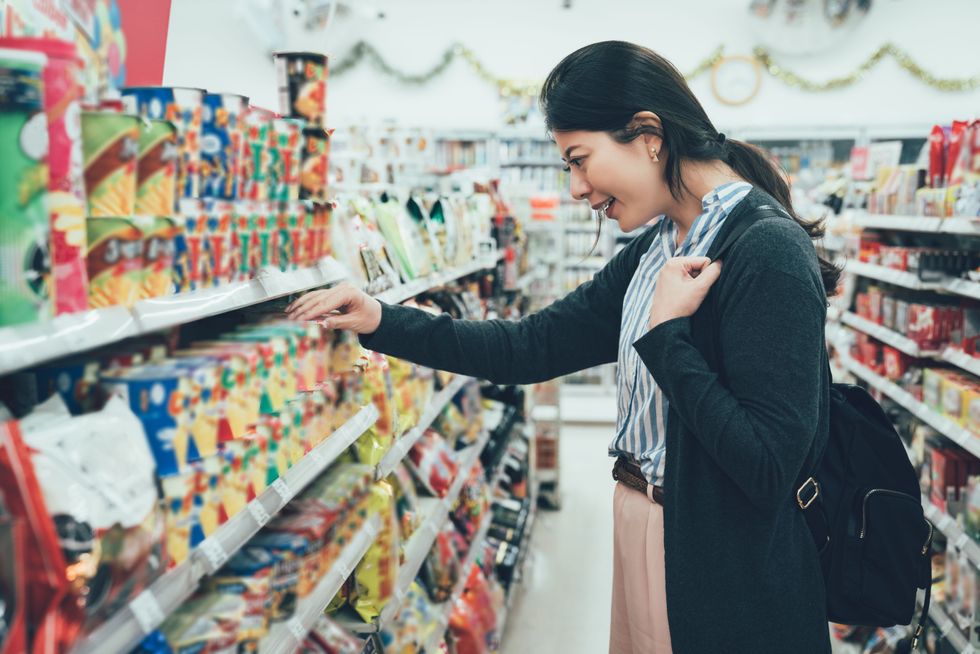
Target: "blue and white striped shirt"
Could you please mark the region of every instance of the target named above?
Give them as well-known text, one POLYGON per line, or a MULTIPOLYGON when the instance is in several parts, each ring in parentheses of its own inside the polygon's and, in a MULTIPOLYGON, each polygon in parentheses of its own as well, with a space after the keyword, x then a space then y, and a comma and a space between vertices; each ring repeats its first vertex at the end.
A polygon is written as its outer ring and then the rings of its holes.
POLYGON ((659 230, 648 250, 641 258, 624 298, 618 357, 619 369, 617 378, 618 406, 617 432, 609 448, 610 457, 624 455, 638 464, 651 484, 662 485, 664 476, 668 401, 632 345, 647 332, 652 301, 657 278, 667 259, 676 256, 705 256, 729 213, 753 188, 745 182, 730 182, 716 188, 703 197, 702 204, 703 210, 693 224, 683 244, 676 246, 677 228, 665 215, 649 229, 659 230))

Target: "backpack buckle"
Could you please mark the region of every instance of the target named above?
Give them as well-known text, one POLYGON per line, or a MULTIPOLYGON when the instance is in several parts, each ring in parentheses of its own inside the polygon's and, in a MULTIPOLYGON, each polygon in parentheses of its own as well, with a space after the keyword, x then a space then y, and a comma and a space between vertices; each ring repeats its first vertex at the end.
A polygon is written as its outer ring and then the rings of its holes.
POLYGON ((818 497, 820 492, 820 487, 818 482, 813 477, 809 477, 797 491, 796 496, 797 503, 802 510, 807 510, 818 497), (804 494, 808 487, 812 487, 812 494, 808 498, 804 499, 804 494))

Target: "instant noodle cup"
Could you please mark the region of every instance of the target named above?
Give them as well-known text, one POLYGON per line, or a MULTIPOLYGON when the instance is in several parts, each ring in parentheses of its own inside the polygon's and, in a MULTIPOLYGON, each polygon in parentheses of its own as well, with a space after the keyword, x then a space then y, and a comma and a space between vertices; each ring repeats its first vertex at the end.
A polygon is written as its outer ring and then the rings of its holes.
POLYGON ((303 131, 304 139, 304 144, 300 175, 300 198, 305 199, 326 202, 330 144, 330 132, 322 128, 308 128, 303 131))
POLYGON ((206 242, 207 214, 201 202, 197 200, 180 200, 182 229, 175 240, 175 275, 178 279, 178 291, 195 290, 206 286, 205 281, 209 273, 207 262, 206 242))
POLYGON ((269 177, 270 198, 280 203, 299 200, 300 170, 303 147, 303 132, 307 121, 290 118, 278 118, 273 121, 273 135, 270 148, 269 177))
POLYGON ((200 194, 200 177, 202 110, 205 92, 201 89, 178 87, 129 87, 122 89, 123 96, 134 98, 139 114, 146 118, 169 120, 177 125, 179 154, 178 165, 178 198, 198 198, 200 194))
POLYGON ((0 326, 20 324, 48 318, 51 314, 49 278, 50 269, 49 246, 51 231, 50 219, 46 204, 49 184, 47 119, 43 111, 44 89, 42 75, 47 59, 43 54, 16 50, 0 49, 0 185, 0 283, 0 326))
POLYGON ((234 204, 230 202, 221 200, 210 200, 205 201, 207 220, 205 235, 207 264, 206 268, 210 270, 212 284, 220 285, 231 281, 233 277, 232 270, 232 227, 234 219, 234 204))
POLYGON ((312 126, 322 127, 326 125, 328 62, 328 58, 325 54, 306 52, 281 52, 274 54, 279 86, 280 104, 280 112, 284 115, 305 120, 312 126))
POLYGON ((143 273, 139 296, 140 299, 156 298, 172 294, 174 286, 175 241, 178 233, 178 224, 174 218, 153 216, 135 216, 134 222, 142 233, 143 243, 143 273))
POLYGON ((241 175, 239 196, 243 199, 254 200, 265 200, 269 199, 268 169, 271 155, 269 149, 273 139, 273 123, 276 115, 271 111, 250 105, 245 115, 243 146, 241 164, 241 175))
POLYGON ((243 144, 245 113, 248 107, 248 98, 242 95, 207 93, 203 99, 201 151, 201 180, 203 197, 227 200, 238 199, 240 170, 243 144))
POLYGON ((55 315, 87 310, 87 274, 85 262, 85 192, 83 172, 80 115, 80 101, 83 91, 80 79, 82 64, 73 43, 49 38, 2 38, 0 47, 43 53, 47 59, 43 72, 43 102, 47 123, 49 180, 47 201, 51 228, 51 241, 50 245, 52 277, 51 291, 55 315))
POLYGON ((112 217, 89 217, 87 221, 87 267, 89 279, 89 306, 94 309, 117 305, 132 307, 139 299, 144 277, 143 248, 143 233, 132 218, 112 217))
POLYGON ((88 217, 122 217, 134 215, 136 208, 137 163, 141 123, 136 115, 102 112, 83 112, 81 120, 85 183, 88 197, 88 217))
POLYGON ((175 212, 177 193, 177 174, 179 157, 177 127, 172 121, 152 119, 143 121, 140 132, 137 171, 136 212, 143 215, 158 216, 171 216, 175 212))

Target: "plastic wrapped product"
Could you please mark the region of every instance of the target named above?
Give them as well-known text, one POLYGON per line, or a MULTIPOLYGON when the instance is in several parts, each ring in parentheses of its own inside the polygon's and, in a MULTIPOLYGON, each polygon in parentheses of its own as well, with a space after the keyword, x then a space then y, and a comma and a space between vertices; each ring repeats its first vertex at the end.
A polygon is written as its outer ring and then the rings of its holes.
POLYGON ((449 599, 459 578, 460 571, 459 554, 456 549, 454 534, 456 530, 450 525, 446 525, 436 538, 434 544, 427 557, 423 570, 422 578, 433 601, 440 603, 449 599))
POLYGON ((275 563, 275 559, 268 551, 252 548, 247 548, 237 553, 213 576, 206 580, 206 587, 211 593, 232 595, 243 599, 245 604, 238 634, 240 648, 244 645, 257 642, 268 633, 269 623, 269 611, 272 601, 271 581, 275 563))
POLYGON ((435 608, 422 587, 416 582, 410 586, 401 609, 390 629, 382 632, 381 636, 385 651, 405 654, 420 652, 425 643, 439 626, 440 613, 435 608))
POLYGON ((458 468, 454 455, 443 437, 431 429, 425 432, 409 453, 410 468, 417 478, 430 493, 439 497, 445 497, 457 473, 458 468))
POLYGON ((353 599, 353 606, 363 620, 370 622, 376 618, 392 596, 397 582, 399 566, 399 546, 398 529, 391 486, 385 482, 380 482, 372 486, 365 500, 364 508, 368 514, 380 515, 382 526, 378 536, 358 565, 355 571, 355 595, 353 599))
POLYGON ((272 592, 272 601, 270 607, 270 620, 274 622, 288 620, 295 612, 297 604, 300 576, 300 568, 309 546, 307 539, 291 533, 263 531, 255 537, 251 543, 252 547, 266 551, 274 557, 276 561, 271 582, 272 592))

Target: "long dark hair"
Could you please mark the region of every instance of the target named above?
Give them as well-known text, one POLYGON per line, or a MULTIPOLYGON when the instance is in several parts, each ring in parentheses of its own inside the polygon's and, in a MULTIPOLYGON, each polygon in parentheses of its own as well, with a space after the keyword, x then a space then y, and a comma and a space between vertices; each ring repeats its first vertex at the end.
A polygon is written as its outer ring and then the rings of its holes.
MULTIPOLYGON (((824 236, 823 221, 809 222, 797 215, 793 208, 789 186, 783 174, 760 148, 744 142, 726 138, 718 132, 681 74, 670 62, 650 49, 623 41, 607 41, 588 45, 565 57, 549 74, 541 92, 540 103, 549 131, 606 131, 619 143, 628 143, 647 133, 662 138, 661 158, 667 184, 673 197, 679 201, 687 191, 681 176, 681 160, 709 161, 721 160, 752 185, 770 194, 804 228, 812 240, 824 236), (652 111, 660 118, 661 128, 635 124, 632 118, 640 111, 652 111)), ((826 294, 835 294, 841 271, 827 259, 818 257, 826 294)))

